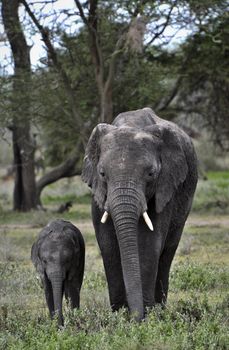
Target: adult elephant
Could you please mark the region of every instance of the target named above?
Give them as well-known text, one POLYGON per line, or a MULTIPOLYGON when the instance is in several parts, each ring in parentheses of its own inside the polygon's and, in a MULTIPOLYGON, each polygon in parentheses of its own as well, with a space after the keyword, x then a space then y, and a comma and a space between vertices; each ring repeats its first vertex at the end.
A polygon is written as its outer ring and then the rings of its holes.
POLYGON ((195 152, 189 136, 175 125, 156 116, 150 107, 138 110, 119 114, 111 125, 105 124, 99 124, 93 131, 87 145, 82 175, 82 179, 92 188, 93 197, 92 204, 92 215, 98 243, 101 251, 108 283, 110 301, 113 311, 123 306, 128 306, 131 313, 138 321, 144 318, 145 307, 151 307, 156 303, 165 303, 167 297, 169 273, 170 267, 182 233, 185 222, 189 213, 197 181, 197 162, 195 152))

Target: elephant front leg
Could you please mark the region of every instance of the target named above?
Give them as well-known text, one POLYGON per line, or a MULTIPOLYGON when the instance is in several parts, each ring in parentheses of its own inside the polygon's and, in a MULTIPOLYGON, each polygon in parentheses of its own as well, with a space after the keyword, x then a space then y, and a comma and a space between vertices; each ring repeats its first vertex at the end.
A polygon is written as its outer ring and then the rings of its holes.
POLYGON ((112 311, 116 311, 122 307, 126 307, 127 305, 125 287, 123 277, 119 248, 115 233, 108 229, 105 234, 101 232, 97 234, 97 237, 101 251, 106 276, 108 285, 110 303, 111 305, 112 311))
POLYGON ((69 280, 65 281, 65 287, 64 285, 65 291, 65 295, 67 299, 68 301, 69 299, 70 303, 72 309, 81 307, 80 306, 80 290, 78 282, 73 279, 71 280, 69 280))
POLYGON ((148 265, 143 266, 142 271, 142 277, 143 293, 143 297, 144 309, 151 308, 155 305, 156 302, 155 297, 155 291, 157 278, 158 262, 159 258, 158 255, 160 254, 154 254, 154 258, 150 261, 148 261, 148 265))
POLYGON ((151 308, 156 304, 155 296, 155 292, 157 280, 158 268, 161 249, 163 242, 162 235, 155 222, 154 223, 154 232, 152 233, 146 226, 143 220, 140 218, 139 225, 139 237, 138 235, 140 261, 142 281, 143 297, 144 309, 151 308))
POLYGON ((113 312, 123 307, 127 306, 126 294, 123 277, 121 262, 120 253, 118 244, 113 223, 110 217, 108 219, 106 223, 102 224, 100 221, 103 213, 99 210, 95 203, 93 203, 92 208, 93 223, 95 228, 96 236, 101 253, 105 270, 106 277, 108 285, 110 304, 113 312))
POLYGON ((115 252, 111 259, 108 257, 104 257, 104 264, 106 276, 108 284, 109 295, 110 303, 112 310, 112 311, 116 311, 123 307, 127 307, 127 304, 125 288, 123 278, 121 264, 118 260, 118 253, 116 258, 114 255, 116 254, 115 252))

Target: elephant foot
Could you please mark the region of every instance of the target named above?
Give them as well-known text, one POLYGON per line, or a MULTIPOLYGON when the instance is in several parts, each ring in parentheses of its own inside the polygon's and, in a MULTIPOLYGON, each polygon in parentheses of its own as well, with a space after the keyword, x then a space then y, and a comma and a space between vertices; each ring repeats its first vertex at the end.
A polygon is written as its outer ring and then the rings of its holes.
POLYGON ((120 302, 118 303, 113 303, 111 306, 112 312, 118 311, 119 309, 124 308, 128 308, 127 302, 120 302))

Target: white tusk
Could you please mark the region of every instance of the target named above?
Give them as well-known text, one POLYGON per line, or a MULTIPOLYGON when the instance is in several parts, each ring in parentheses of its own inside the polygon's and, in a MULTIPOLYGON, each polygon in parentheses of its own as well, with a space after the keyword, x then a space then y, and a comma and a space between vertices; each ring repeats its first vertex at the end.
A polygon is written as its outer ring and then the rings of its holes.
POLYGON ((108 215, 109 215, 107 211, 105 211, 101 219, 101 223, 105 223, 107 221, 108 215))
POLYGON ((153 225, 146 211, 143 213, 143 217, 147 225, 151 231, 154 231, 153 225))

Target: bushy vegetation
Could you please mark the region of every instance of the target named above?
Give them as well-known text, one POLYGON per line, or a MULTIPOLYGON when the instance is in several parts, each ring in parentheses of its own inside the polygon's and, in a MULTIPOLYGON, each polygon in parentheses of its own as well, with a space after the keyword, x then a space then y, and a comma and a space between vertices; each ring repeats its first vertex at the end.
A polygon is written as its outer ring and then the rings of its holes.
MULTIPOLYGON (((90 210, 88 194, 74 198, 73 206, 68 213, 57 214, 55 210, 63 200, 68 200, 73 194, 65 188, 67 197, 58 196, 58 191, 53 187, 43 195, 48 211, 25 213, 15 213, 6 210, 1 213, 0 258, 0 293, 1 297, 0 320, 0 349, 20 350, 41 349, 49 350, 94 349, 104 350, 115 349, 140 350, 201 349, 228 349, 229 345, 228 329, 229 285, 229 272, 227 268, 229 262, 228 239, 228 218, 224 215, 211 217, 201 210, 202 215, 197 215, 196 203, 203 194, 198 189, 194 205, 194 213, 188 221, 171 271, 168 305, 163 309, 158 306, 149 312, 145 321, 138 325, 131 319, 125 309, 115 313, 110 311, 106 281, 101 258, 90 219, 90 210), (47 222, 57 216, 73 221, 83 232, 86 243, 86 268, 81 297, 81 309, 72 311, 64 304, 65 327, 59 331, 55 322, 50 321, 45 303, 43 290, 30 260, 30 252, 31 246, 38 232, 47 222)), ((227 191, 228 174, 223 172, 222 177, 215 173, 209 173, 208 178, 217 189, 227 191)), ((79 191, 78 187, 71 183, 72 191, 79 191)), ((207 194, 206 201, 212 201, 212 194, 207 194)), ((204 191, 210 191, 208 185, 204 191)), ((204 188, 206 181, 201 184, 204 188)), ((218 212, 218 208, 212 208, 218 212)))
POLYGON ((172 272, 171 276, 171 281, 172 287, 176 290, 183 290, 188 291, 192 290, 203 291, 207 291, 215 288, 220 289, 225 289, 229 288, 229 276, 225 268, 226 267, 212 266, 212 264, 202 265, 198 263, 192 263, 186 262, 181 265, 177 265, 172 272))
POLYGON ((91 311, 86 308, 70 313, 66 317, 66 326, 64 330, 58 331, 56 325, 45 318, 36 316, 32 318, 28 312, 16 312, 8 322, 8 331, 5 337, 0 341, 3 347, 7 345, 11 349, 61 349, 65 350, 70 349, 102 349, 107 350, 112 349, 116 350, 123 349, 135 350, 140 349, 213 349, 227 349, 228 345, 225 307, 229 303, 226 299, 213 307, 209 303, 207 299, 202 302, 201 303, 194 299, 186 301, 180 301, 176 307, 173 306, 165 310, 158 308, 150 312, 145 322, 139 325, 133 322, 128 320, 126 313, 122 311, 113 314, 102 306, 95 308, 91 311), (12 334, 16 334, 13 338, 12 334))

